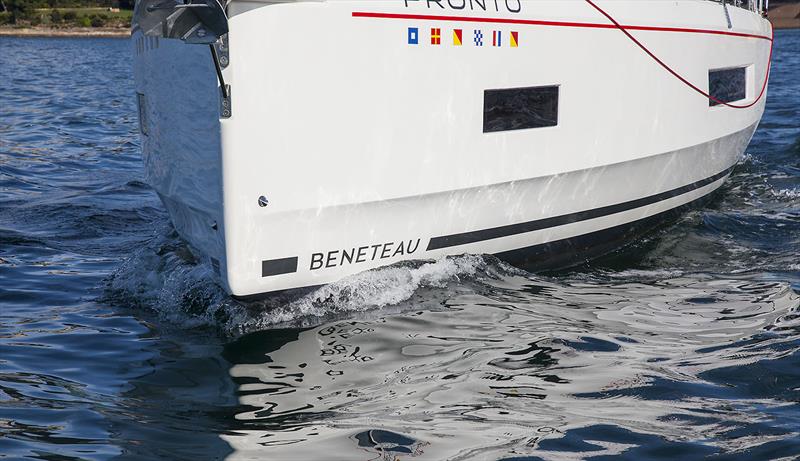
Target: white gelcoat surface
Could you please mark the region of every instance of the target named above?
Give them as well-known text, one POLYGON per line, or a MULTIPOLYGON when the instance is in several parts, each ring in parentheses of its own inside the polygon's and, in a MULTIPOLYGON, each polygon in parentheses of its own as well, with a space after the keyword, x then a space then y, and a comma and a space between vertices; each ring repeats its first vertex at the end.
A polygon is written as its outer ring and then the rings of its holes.
MULTIPOLYGON (((584 222, 429 252, 424 251, 430 238, 517 223, 615 204, 681 187, 728 169, 740 158, 762 114, 765 98, 748 110, 715 106, 665 71, 618 30, 608 29, 353 17, 353 12, 440 14, 608 24, 608 20, 584 2, 523 1, 522 13, 430 11, 425 2, 331 0, 324 2, 231 3, 230 10, 230 65, 223 72, 232 89, 233 117, 218 121, 218 90, 207 48, 168 40, 136 59, 137 89, 147 96, 152 126, 144 146, 149 181, 164 199, 179 232, 203 253, 220 261, 222 282, 231 294, 244 295, 328 283, 353 273, 408 258, 432 258, 447 253, 497 253, 575 236, 640 219, 685 204, 716 189, 721 181, 657 204, 584 222), (560 85, 559 121, 556 127, 483 134, 483 90, 559 84, 560 85), (310 271, 310 254, 419 238, 422 243, 413 255, 310 271), (297 273, 262 278, 262 260, 299 257, 297 273), (491 47, 491 30, 519 31, 520 47, 491 47), (429 45, 429 28, 442 28, 442 46, 429 45), (407 27, 420 28, 420 45, 407 44, 407 27), (452 28, 464 29, 464 46, 452 46, 452 28), (472 30, 484 30, 484 47, 472 46, 472 30), (257 206, 261 195, 270 199, 269 207, 257 206)), ((689 80, 707 89, 709 69, 750 65, 747 102, 756 98, 765 76, 770 42, 764 39, 680 32, 632 31, 639 40, 689 80)), ((721 5, 702 0, 636 1, 597 2, 623 24, 729 31, 721 5)), ((732 32, 770 36, 770 24, 752 12, 731 7, 732 32)))

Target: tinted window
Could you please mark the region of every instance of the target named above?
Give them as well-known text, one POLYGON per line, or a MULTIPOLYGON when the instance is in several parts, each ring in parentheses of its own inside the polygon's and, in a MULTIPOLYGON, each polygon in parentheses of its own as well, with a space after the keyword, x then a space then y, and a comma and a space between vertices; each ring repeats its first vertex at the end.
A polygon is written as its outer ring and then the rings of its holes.
MULTIPOLYGON (((709 94, 715 98, 726 103, 745 99, 746 95, 746 67, 709 71, 709 94)), ((709 99, 709 106, 715 106, 720 103, 709 99)))
POLYGON ((559 86, 544 86, 540 87, 489 90, 485 90, 483 129, 484 133, 556 126, 558 121, 559 86))

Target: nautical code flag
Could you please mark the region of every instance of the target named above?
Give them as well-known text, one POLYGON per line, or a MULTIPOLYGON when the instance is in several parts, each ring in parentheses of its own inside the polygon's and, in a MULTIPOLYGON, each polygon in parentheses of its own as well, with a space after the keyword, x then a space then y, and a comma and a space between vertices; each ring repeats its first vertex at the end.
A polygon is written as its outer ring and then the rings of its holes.
POLYGON ((483 34, 481 30, 474 30, 474 42, 475 46, 482 47, 483 45, 483 34))
POLYGON ((407 37, 409 46, 410 45, 415 45, 419 44, 419 29, 415 27, 409 27, 408 29, 408 33, 407 37))
POLYGON ((441 29, 439 28, 432 28, 431 31, 431 44, 434 45, 440 45, 441 43, 441 29))
MULTIPOLYGON (((420 45, 420 31, 418 27, 407 27, 407 43, 410 45, 420 45)), ((442 29, 437 27, 430 28, 430 44, 435 46, 442 45, 442 29)), ((503 32, 499 30, 492 30, 492 47, 500 48, 504 46, 503 41, 503 32)), ((464 34, 462 29, 452 29, 452 34, 453 46, 463 46, 464 34)), ((478 29, 473 29, 473 44, 477 47, 484 47, 484 34, 482 30, 478 29)), ((519 32, 512 31, 507 34, 508 40, 508 46, 515 48, 519 48, 519 32)))
POLYGON ((462 46, 463 38, 463 31, 460 29, 454 29, 453 34, 453 45, 456 46, 462 46))
POLYGON ((493 31, 493 35, 492 46, 497 47, 501 47, 502 45, 502 32, 500 31, 493 31))

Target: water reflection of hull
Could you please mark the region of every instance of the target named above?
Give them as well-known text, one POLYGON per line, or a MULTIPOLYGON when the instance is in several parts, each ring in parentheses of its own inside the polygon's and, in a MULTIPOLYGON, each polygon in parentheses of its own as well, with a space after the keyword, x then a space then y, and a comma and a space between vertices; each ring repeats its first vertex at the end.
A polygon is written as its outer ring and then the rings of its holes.
POLYGON ((222 75, 231 88, 231 113, 220 118, 218 79, 207 47, 150 37, 135 29, 136 73, 148 180, 162 198, 179 233, 209 259, 229 293, 241 296, 326 284, 355 273, 409 259, 430 259, 452 254, 487 253, 533 267, 557 267, 606 251, 663 215, 702 198, 720 186, 745 149, 765 107, 758 93, 766 72, 770 46, 768 21, 745 9, 730 7, 733 29, 725 28, 721 5, 710 2, 607 2, 620 21, 645 28, 637 32, 649 47, 705 89, 711 87, 711 69, 741 69, 741 103, 758 102, 746 110, 715 106, 668 74, 584 2, 521 2, 522 11, 499 11, 476 22, 465 11, 444 19, 424 17, 426 2, 330 2, 232 2, 228 8, 230 31, 222 75), (569 18, 570 27, 539 24, 569 18), (692 30, 674 28, 691 18, 692 30), (487 38, 483 47, 476 38, 479 31, 487 38), (442 78, 419 78, 431 73, 442 78))
POLYGON ((580 445, 575 457, 626 454, 637 460, 637 448, 656 445, 659 438, 668 441, 697 440, 699 424, 708 440, 719 436, 721 450, 735 449, 741 441, 722 436, 738 427, 747 427, 752 416, 744 410, 750 405, 778 408, 786 402, 768 397, 756 401, 724 398, 717 394, 727 386, 724 369, 734 373, 754 362, 779 359, 792 352, 781 350, 788 337, 765 332, 797 328, 797 295, 785 284, 727 280, 676 278, 656 286, 635 283, 567 286, 513 276, 491 281, 481 290, 450 299, 444 309, 354 321, 338 322, 306 330, 293 330, 292 341, 278 329, 242 338, 249 356, 230 369, 243 405, 251 410, 237 415, 242 430, 224 437, 235 451, 231 459, 247 459, 266 454, 277 459, 318 459, 323 446, 328 459, 499 459, 529 456, 561 460, 569 457, 569 433, 585 431, 580 440, 596 440, 596 446, 580 445), (707 395, 704 399, 684 399, 682 393, 707 395))

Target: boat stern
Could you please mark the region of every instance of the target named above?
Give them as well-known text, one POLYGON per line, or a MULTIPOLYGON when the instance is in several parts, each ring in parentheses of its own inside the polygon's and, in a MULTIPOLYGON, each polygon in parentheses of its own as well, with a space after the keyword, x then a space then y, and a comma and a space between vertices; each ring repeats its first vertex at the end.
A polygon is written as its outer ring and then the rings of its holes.
MULTIPOLYGON (((214 60, 209 43, 219 42, 211 26, 204 30, 206 22, 197 18, 214 10, 210 7, 179 8, 183 3, 172 2, 169 9, 164 5, 169 2, 144 0, 137 3, 133 21, 132 36, 135 89, 138 108, 140 134, 146 181, 160 197, 178 234, 189 243, 196 253, 204 257, 227 288, 225 265, 225 249, 222 182, 221 98, 214 60), (194 13, 202 8, 203 14, 194 13)), ((219 5, 215 0, 199 5, 219 5)), ((222 30, 227 32, 227 23, 222 30)))

